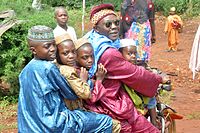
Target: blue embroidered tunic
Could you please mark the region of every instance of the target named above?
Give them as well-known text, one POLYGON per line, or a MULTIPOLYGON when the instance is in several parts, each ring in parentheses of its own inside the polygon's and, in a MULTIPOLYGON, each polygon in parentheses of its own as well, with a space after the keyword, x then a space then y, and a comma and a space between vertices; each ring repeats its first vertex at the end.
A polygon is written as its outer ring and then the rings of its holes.
POLYGON ((53 132, 54 133, 63 133, 61 132, 70 133, 81 133, 85 132, 89 133, 100 132, 112 132, 112 119, 108 116, 102 114, 98 114, 81 110, 77 110, 71 111, 65 106, 63 99, 65 98, 71 100, 77 99, 77 97, 73 91, 70 88, 66 80, 61 75, 57 67, 52 63, 48 61, 32 59, 25 67, 22 71, 19 76, 20 90, 18 106, 18 132, 21 133, 35 132, 37 133, 42 132, 49 133, 53 132))

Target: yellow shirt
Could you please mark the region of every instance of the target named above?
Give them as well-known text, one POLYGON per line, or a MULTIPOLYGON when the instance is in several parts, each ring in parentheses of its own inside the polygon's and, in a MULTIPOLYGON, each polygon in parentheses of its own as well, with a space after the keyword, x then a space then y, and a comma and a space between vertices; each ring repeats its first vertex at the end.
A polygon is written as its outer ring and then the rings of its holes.
POLYGON ((85 109, 83 107, 83 103, 82 99, 88 99, 90 96, 90 87, 87 83, 82 81, 79 77, 77 73, 75 68, 70 66, 64 65, 60 65, 58 66, 59 68, 61 73, 66 79, 71 87, 71 88, 79 98, 79 99, 72 101, 73 100, 64 99, 65 102, 67 106, 70 110, 73 110, 79 108, 85 109))

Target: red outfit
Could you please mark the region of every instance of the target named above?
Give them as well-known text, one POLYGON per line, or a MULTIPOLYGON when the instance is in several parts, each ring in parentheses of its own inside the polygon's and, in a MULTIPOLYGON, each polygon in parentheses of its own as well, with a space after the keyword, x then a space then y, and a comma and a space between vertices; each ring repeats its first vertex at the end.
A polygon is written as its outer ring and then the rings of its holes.
POLYGON ((140 132, 141 133, 156 133, 160 131, 156 128, 149 122, 144 117, 137 113, 136 108, 135 108, 131 99, 122 87, 122 84, 125 84, 131 88, 135 88, 135 90, 146 96, 153 97, 155 94, 158 86, 161 81, 161 77, 149 72, 142 67, 135 66, 124 59, 121 54, 117 49, 109 48, 104 51, 99 60, 98 63, 102 63, 107 70, 107 78, 103 81, 103 85, 96 82, 93 91, 93 95, 95 91, 96 93, 92 97, 92 98, 88 103, 86 107, 95 112, 107 114, 113 118, 120 121, 122 127, 121 132, 132 133, 140 132))

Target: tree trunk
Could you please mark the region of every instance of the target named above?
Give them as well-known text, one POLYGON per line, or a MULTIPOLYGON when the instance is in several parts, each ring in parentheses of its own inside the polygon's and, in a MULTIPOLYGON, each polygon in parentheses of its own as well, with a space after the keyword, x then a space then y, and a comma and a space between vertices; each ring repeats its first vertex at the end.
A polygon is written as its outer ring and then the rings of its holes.
POLYGON ((32 4, 32 8, 33 8, 37 10, 41 10, 41 6, 42 8, 41 4, 41 0, 33 0, 32 4))

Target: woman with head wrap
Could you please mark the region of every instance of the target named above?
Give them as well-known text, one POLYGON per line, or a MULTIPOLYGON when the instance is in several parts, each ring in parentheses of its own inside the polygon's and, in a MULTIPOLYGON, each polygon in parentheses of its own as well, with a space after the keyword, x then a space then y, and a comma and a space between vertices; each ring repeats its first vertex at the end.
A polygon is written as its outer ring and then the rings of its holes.
POLYGON ((155 42, 155 21, 154 23, 155 16, 154 5, 152 1, 153 0, 123 0, 123 2, 121 6, 121 12, 120 31, 120 37, 122 38, 126 38, 136 40, 137 52, 138 50, 137 57, 138 62, 142 63, 146 66, 148 61, 149 61, 151 55, 150 54, 151 43, 154 42, 155 42))
POLYGON ((138 114, 130 98, 127 94, 122 87, 122 84, 125 84, 146 96, 153 97, 155 94, 158 86, 160 82, 166 80, 159 76, 147 71, 142 67, 136 66, 125 60, 121 54, 118 50, 120 46, 119 37, 119 19, 114 11, 113 5, 109 4, 102 4, 92 8, 91 12, 90 19, 93 25, 93 29, 89 33, 85 35, 94 48, 94 53, 95 61, 92 67, 89 72, 91 78, 97 70, 97 64, 102 63, 107 71, 107 77, 104 79, 103 84, 107 92, 103 95, 101 99, 90 105, 88 108, 96 112, 107 114, 111 116, 112 118, 117 119, 121 122, 122 129, 121 132, 149 132, 153 133, 156 132, 160 132, 155 127, 142 116, 138 114))

